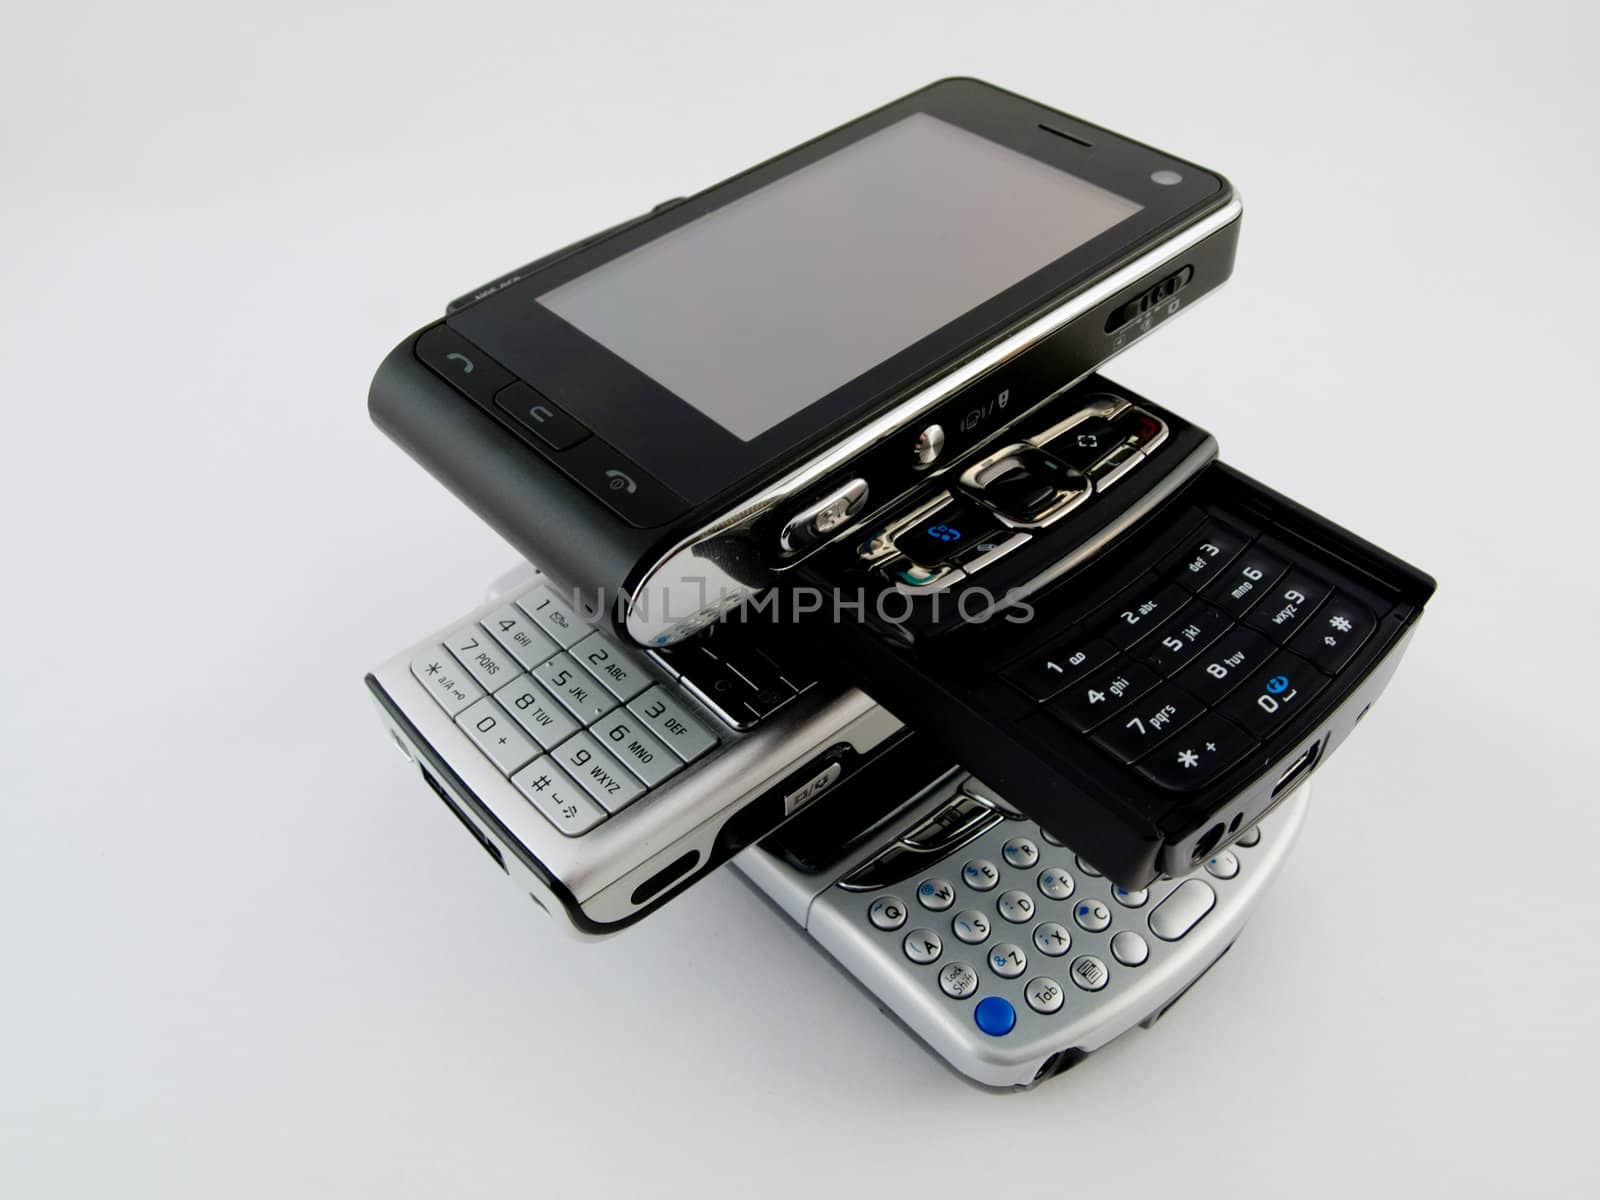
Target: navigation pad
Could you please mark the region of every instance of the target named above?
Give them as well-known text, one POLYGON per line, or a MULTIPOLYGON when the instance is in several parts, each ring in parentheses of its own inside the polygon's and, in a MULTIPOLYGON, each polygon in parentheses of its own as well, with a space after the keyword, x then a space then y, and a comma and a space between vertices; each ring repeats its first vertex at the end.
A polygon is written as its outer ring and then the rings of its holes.
POLYGON ((965 467, 952 487, 919 497, 858 544, 858 559, 872 564, 887 584, 909 592, 943 590, 978 573, 1088 503, 1136 469, 1168 439, 1167 423, 1124 398, 1104 394, 1089 398, 1065 418, 1032 437, 996 450, 965 467))

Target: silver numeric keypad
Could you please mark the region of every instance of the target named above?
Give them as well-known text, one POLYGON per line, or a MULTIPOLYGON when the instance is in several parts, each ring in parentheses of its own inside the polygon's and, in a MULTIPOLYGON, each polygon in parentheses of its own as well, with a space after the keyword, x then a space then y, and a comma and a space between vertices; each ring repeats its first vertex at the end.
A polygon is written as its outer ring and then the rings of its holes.
POLYGON ((718 744, 718 737, 669 686, 652 678, 643 655, 636 655, 593 628, 546 583, 539 583, 509 603, 501 603, 452 630, 443 642, 422 645, 411 657, 410 672, 471 742, 553 826, 570 837, 584 833, 665 782, 718 744))

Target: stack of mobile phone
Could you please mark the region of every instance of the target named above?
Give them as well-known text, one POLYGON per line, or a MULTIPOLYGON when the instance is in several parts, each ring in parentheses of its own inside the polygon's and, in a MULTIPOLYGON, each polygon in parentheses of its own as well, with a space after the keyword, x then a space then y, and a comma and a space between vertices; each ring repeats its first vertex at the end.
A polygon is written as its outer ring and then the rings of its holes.
POLYGON ((1228 278, 1242 208, 1215 173, 971 79, 937 83, 707 190, 518 269, 450 305, 444 319, 405 339, 378 368, 369 403, 377 424, 529 558, 484 604, 367 677, 399 748, 499 867, 542 907, 592 937, 632 923, 740 853, 739 869, 925 1042, 972 1079, 1009 1087, 1043 1079, 1169 1003, 1226 948, 1299 828, 1308 780, 1385 687, 1434 585, 1424 574, 1220 463, 1211 434, 1092 372, 1228 278))

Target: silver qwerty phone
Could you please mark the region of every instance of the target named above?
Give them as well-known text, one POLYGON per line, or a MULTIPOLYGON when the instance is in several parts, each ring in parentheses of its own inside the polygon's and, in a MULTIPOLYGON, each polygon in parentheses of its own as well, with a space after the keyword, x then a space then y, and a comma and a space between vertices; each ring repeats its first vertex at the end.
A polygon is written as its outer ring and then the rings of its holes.
MULTIPOLYGON (((837 861, 820 868, 810 854, 855 820, 844 812, 823 840, 776 835, 733 860, 738 871, 899 1023, 961 1075, 988 1088, 1026 1088, 1060 1073, 1136 1025, 1150 1026, 1228 950, 1300 831, 1311 791, 1303 784, 1263 820, 1181 879, 1163 876, 1146 889, 1119 888, 1047 830, 1023 817, 971 775, 956 769, 877 821, 874 833, 837 861)), ((828 799, 835 808, 871 808, 843 790, 828 799)))
POLYGON ((901 723, 859 690, 821 679, 801 661, 724 629, 670 658, 620 644, 585 618, 573 593, 527 564, 494 583, 484 604, 391 660, 367 677, 367 686, 399 751, 505 873, 539 905, 581 936, 603 936, 629 925, 775 828, 903 735, 901 723))

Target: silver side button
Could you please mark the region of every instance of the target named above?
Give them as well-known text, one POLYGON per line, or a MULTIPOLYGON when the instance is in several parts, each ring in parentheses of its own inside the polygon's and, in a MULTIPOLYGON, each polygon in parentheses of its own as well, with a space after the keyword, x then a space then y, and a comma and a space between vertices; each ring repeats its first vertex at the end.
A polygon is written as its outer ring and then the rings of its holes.
POLYGON ((1206 883, 1194 878, 1182 883, 1150 913, 1149 928, 1154 935, 1166 941, 1178 941, 1215 906, 1216 894, 1206 883))

